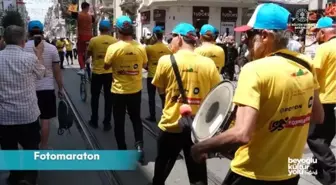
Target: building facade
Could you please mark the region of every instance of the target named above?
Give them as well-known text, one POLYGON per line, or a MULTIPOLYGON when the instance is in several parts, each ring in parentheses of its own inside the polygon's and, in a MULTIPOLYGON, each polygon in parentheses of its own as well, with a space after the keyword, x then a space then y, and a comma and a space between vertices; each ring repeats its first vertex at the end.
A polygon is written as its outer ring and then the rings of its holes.
POLYGON ((211 24, 217 28, 221 34, 226 36, 231 35, 235 36, 236 40, 239 40, 240 34, 235 33, 233 30, 236 25, 246 24, 253 11, 257 4, 257 1, 253 0, 206 0, 208 1, 196 0, 191 1, 185 0, 178 1, 166 0, 143 0, 138 9, 137 23, 140 23, 137 27, 137 36, 143 36, 150 35, 154 26, 162 26, 165 30, 166 34, 170 33, 175 25, 181 22, 185 22, 193 24, 198 31, 204 24, 211 24))

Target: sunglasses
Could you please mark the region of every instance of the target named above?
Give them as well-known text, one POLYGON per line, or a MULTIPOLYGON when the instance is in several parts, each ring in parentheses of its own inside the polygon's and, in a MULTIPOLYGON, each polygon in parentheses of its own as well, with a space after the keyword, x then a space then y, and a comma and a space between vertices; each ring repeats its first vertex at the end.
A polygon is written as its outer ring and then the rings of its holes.
POLYGON ((254 37, 255 36, 261 33, 263 31, 261 30, 253 29, 246 32, 247 39, 253 39, 254 37))

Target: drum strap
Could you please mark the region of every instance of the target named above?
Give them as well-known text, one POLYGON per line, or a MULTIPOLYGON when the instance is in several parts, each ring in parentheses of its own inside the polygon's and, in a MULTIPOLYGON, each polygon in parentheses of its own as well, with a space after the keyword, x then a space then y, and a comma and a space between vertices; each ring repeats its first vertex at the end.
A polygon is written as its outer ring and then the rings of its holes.
POLYGON ((185 92, 182 81, 181 76, 179 71, 178 66, 175 59, 174 55, 170 55, 171 62, 174 73, 178 84, 179 91, 182 97, 182 100, 184 104, 188 104, 187 98, 185 92))
POLYGON ((280 53, 276 53, 272 55, 275 56, 280 56, 284 58, 288 59, 297 63, 303 66, 308 70, 311 72, 312 72, 312 70, 309 64, 307 64, 309 63, 301 59, 291 55, 279 52, 280 53))

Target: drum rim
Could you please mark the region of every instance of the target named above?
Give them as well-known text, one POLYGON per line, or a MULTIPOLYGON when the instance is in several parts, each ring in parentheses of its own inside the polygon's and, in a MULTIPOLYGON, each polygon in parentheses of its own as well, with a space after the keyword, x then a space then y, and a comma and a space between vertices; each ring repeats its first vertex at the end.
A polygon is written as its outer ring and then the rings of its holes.
MULTIPOLYGON (((195 144, 196 137, 198 141, 203 141, 212 137, 216 134, 221 127, 221 126, 222 125, 218 126, 217 131, 212 134, 209 135, 209 136, 202 138, 202 139, 196 136, 195 137, 193 133, 192 132, 191 137, 192 140, 195 144)), ((224 83, 230 83, 232 86, 234 90, 233 89, 233 94, 234 96, 235 86, 233 82, 229 80, 223 80, 213 88, 212 88, 208 94, 208 95, 215 91, 217 87, 224 83)), ((232 102, 229 104, 231 104, 228 108, 226 116, 231 110, 231 113, 234 106, 233 103, 233 96, 230 102, 232 102)), ((204 103, 207 98, 207 95, 206 98, 205 98, 200 106, 199 111, 204 105, 204 103)), ((194 119, 192 123, 193 130, 195 128, 194 125, 194 121, 197 119, 194 119)), ((198 113, 196 113, 195 118, 199 117, 198 116, 198 113)), ((225 121, 225 118, 224 119, 225 121)))

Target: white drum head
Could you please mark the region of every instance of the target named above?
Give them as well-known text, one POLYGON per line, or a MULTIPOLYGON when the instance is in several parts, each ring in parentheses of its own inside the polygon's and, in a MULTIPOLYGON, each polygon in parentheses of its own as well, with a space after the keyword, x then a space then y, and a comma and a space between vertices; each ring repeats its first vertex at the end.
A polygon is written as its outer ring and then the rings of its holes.
POLYGON ((235 88, 235 84, 229 81, 224 81, 217 86, 207 95, 195 117, 192 125, 194 132, 192 132, 192 138, 193 142, 197 141, 200 142, 204 140, 208 139, 214 136, 218 131, 224 122, 225 119, 229 112, 232 111, 232 101, 234 93, 235 88))

